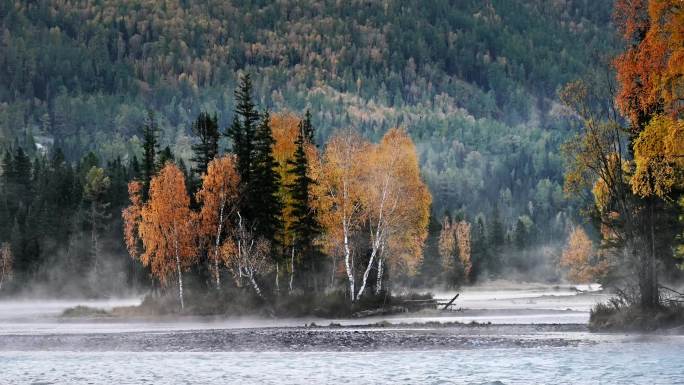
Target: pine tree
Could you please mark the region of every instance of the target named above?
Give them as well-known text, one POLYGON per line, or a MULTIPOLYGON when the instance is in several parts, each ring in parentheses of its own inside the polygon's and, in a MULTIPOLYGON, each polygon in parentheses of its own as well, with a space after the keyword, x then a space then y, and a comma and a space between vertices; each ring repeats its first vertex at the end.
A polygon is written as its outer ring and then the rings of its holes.
POLYGON ((505 230, 501 221, 498 206, 495 206, 492 214, 492 218, 487 239, 488 243, 491 247, 491 253, 487 255, 489 257, 486 264, 488 271, 493 274, 498 274, 501 270, 501 255, 505 241, 505 230))
POLYGON ((156 152, 158 147, 157 136, 156 138, 157 130, 156 122, 153 112, 148 112, 148 119, 143 128, 143 157, 142 161, 143 201, 147 200, 152 177, 156 174, 157 169, 156 156, 156 152))
POLYGON ((272 154, 274 142, 270 126, 270 115, 266 112, 255 132, 254 143, 254 158, 251 173, 251 179, 247 196, 250 203, 247 212, 255 227, 256 234, 272 242, 276 239, 276 233, 282 229, 282 203, 278 194, 280 183, 280 177, 276 170, 278 164, 272 154))
MULTIPOLYGON (((314 240, 320 233, 321 229, 310 201, 310 187, 314 182, 308 174, 309 166, 306 151, 306 145, 311 144, 310 140, 313 136, 313 129, 311 125, 309 112, 307 111, 305 120, 300 123, 298 135, 295 141, 296 147, 294 158, 287 162, 291 167, 288 171, 293 177, 293 181, 286 186, 288 193, 291 198, 291 213, 293 220, 289 230, 292 234, 293 240, 293 246, 300 257, 300 262, 304 269, 311 277, 319 268, 319 254, 315 247, 314 240)), ((316 285, 309 285, 310 289, 316 285)))
POLYGON ((438 279, 442 270, 441 261, 441 257, 439 254, 439 235, 441 231, 441 224, 438 218, 438 215, 432 209, 430 212, 430 218, 428 226, 428 234, 423 251, 424 258, 421 266, 420 277, 419 281, 424 283, 427 287, 431 287, 437 285, 438 279))
MULTIPOLYGON (((175 157, 172 151, 169 146, 166 146, 158 155, 156 169, 160 169, 164 167, 165 166, 167 162, 175 162, 175 157)), ((184 168, 181 169, 184 170, 184 168)))
POLYGON ((314 136, 315 132, 311 122, 311 115, 310 110, 307 109, 305 115, 304 119, 301 124, 301 128, 304 137, 309 144, 315 145, 314 136))
POLYGON ((100 240, 100 234, 105 228, 104 222, 110 218, 108 211, 110 203, 106 201, 106 197, 111 185, 111 181, 104 169, 94 166, 88 171, 85 179, 84 190, 84 196, 90 204, 88 215, 88 219, 91 236, 91 252, 92 260, 90 265, 92 268, 92 283, 93 287, 102 277, 101 262, 101 252, 102 246, 100 240))
POLYGON ((471 282, 475 282, 479 276, 486 267, 486 262, 488 258, 487 237, 485 229, 485 224, 482 216, 478 216, 475 223, 472 233, 472 245, 471 258, 473 267, 471 274, 471 282))
POLYGON ((21 147, 17 147, 13 161, 13 167, 10 174, 13 182, 19 190, 18 198, 26 201, 30 201, 32 191, 31 187, 32 169, 31 160, 21 147))
MULTIPOLYGON (((13 198, 13 193, 11 184, 13 181, 13 174, 14 166, 12 153, 7 149, 3 158, 2 165, 2 174, 0 174, 2 183, 0 185, 2 197, 7 211, 8 223, 14 212, 14 207, 17 202, 13 198)), ((5 227, 10 227, 9 224, 5 224, 5 227)))
POLYGON ((252 165, 254 154, 255 131, 259 120, 259 114, 251 98, 252 90, 252 86, 251 79, 249 74, 245 74, 241 80, 241 84, 235 92, 236 102, 237 104, 232 123, 225 135, 232 141, 232 151, 237 157, 238 172, 240 176, 242 185, 246 187, 250 185, 252 165))
POLYGON ((134 155, 128 165, 128 174, 131 180, 132 179, 136 179, 140 178, 141 174, 140 164, 137 158, 138 157, 134 155))
POLYGON ((192 126, 193 133, 198 137, 199 142, 191 146, 195 155, 191 159, 194 163, 192 170, 199 178, 206 173, 209 162, 215 158, 218 153, 218 143, 220 135, 218 125, 218 120, 216 115, 212 116, 205 112, 201 112, 192 126))
POLYGON ((525 225, 521 219, 519 218, 515 226, 513 239, 515 246, 518 251, 525 249, 527 242, 527 230, 525 225))

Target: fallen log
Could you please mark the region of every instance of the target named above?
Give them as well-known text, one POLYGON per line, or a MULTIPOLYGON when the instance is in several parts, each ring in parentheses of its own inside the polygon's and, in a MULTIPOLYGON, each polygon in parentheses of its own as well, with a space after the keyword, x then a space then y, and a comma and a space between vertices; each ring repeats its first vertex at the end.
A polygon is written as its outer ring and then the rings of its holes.
POLYGON ((460 293, 457 293, 442 309, 443 311, 448 309, 457 298, 459 297, 460 293))

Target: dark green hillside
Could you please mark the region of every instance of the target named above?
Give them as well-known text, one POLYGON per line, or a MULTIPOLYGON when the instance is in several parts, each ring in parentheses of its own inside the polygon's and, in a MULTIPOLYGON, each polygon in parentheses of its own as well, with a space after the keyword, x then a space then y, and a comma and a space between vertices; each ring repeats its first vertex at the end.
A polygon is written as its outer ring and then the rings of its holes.
POLYGON ((567 135, 555 96, 559 86, 585 73, 601 69, 600 57, 610 54, 616 45, 610 19, 612 1, 567 0, 355 1, 157 1, 153 0, 43 1, 39 2, 0 0, 0 147, 23 147, 33 154, 35 145, 61 147, 67 160, 76 161, 92 150, 107 160, 140 158, 141 127, 148 109, 154 111, 161 124, 160 144, 186 160, 191 159, 191 123, 202 110, 217 113, 222 130, 232 120, 233 94, 240 70, 252 72, 259 104, 274 111, 289 110, 299 113, 310 107, 319 143, 340 127, 353 126, 375 141, 394 124, 406 127, 419 145, 424 175, 432 189, 436 213, 462 211, 472 219, 483 214, 486 223, 496 222, 495 213, 503 224, 506 239, 512 239, 516 227, 527 245, 547 244, 565 232, 566 224, 559 145, 567 135))

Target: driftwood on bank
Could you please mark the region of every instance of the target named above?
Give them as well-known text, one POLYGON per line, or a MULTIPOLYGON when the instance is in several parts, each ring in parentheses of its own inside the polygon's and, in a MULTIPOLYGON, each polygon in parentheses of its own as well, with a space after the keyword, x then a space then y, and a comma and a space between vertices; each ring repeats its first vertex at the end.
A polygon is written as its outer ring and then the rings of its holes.
POLYGON ((458 297, 459 297, 460 293, 458 293, 440 310, 447 310, 458 297))

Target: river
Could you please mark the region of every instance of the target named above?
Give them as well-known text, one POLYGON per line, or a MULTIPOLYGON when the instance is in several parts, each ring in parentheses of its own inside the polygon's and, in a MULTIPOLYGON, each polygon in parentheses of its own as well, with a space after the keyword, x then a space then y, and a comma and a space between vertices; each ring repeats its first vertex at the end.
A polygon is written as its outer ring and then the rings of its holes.
MULTIPOLYGON (((296 319, 199 319, 187 318, 175 320, 65 320, 58 316, 64 308, 80 304, 105 308, 136 303, 138 298, 107 301, 16 301, 0 303, 0 384, 224 384, 228 383, 251 384, 349 383, 438 384, 684 384, 684 335, 637 335, 589 333, 584 325, 592 304, 607 299, 596 287, 559 287, 537 284, 500 284, 466 289, 456 302, 456 312, 437 312, 348 320, 296 319), (368 325, 387 320, 383 326, 368 325)), ((435 293, 440 298, 450 298, 455 293, 435 293)))

